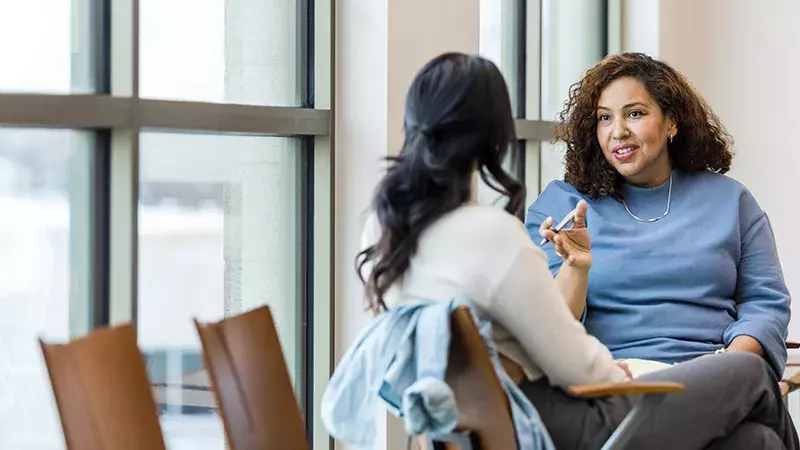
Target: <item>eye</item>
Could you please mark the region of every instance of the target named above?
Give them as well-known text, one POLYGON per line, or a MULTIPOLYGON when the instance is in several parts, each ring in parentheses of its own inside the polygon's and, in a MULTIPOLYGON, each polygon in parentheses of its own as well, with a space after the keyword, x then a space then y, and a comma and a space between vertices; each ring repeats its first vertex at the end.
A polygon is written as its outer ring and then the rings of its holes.
POLYGON ((633 110, 629 112, 629 117, 634 119, 642 117, 644 114, 641 112, 637 110, 633 110))
POLYGON ((601 121, 606 121, 610 120, 610 118, 609 114, 601 113, 603 114, 598 115, 598 120, 601 121))

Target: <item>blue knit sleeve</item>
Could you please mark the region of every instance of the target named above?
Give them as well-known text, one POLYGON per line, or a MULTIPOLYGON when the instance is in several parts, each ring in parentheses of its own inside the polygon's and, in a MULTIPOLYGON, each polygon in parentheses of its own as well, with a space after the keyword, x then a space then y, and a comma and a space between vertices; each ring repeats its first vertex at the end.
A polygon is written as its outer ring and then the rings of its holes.
MULTIPOLYGON (((542 238, 539 233, 540 225, 549 217, 553 217, 556 223, 569 213, 577 204, 581 197, 572 186, 562 181, 551 181, 529 208, 527 212, 525 224, 529 234, 536 245, 540 243, 542 238)), ((549 268, 553 276, 556 276, 563 262, 562 258, 556 254, 554 246, 548 243, 541 247, 547 255, 549 268)))
POLYGON ((785 343, 791 313, 790 306, 791 299, 785 283, 779 260, 773 232, 767 215, 761 212, 756 220, 743 233, 741 244, 741 256, 738 268, 738 275, 736 295, 738 318, 724 332, 724 342, 727 347, 738 335, 747 335, 757 340, 764 349, 768 361, 779 377, 783 374, 787 358, 785 343))

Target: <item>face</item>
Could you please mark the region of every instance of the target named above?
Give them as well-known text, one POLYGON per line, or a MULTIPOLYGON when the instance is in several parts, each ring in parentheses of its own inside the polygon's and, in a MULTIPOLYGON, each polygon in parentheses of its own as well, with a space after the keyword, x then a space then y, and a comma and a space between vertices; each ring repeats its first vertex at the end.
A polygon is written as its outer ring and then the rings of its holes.
POLYGON ((620 78, 609 84, 601 94, 596 112, 597 122, 597 138, 607 161, 630 183, 642 187, 655 187, 663 183, 668 179, 672 169, 667 148, 669 136, 676 135, 678 130, 672 120, 664 116, 661 109, 641 82, 632 78, 620 78))

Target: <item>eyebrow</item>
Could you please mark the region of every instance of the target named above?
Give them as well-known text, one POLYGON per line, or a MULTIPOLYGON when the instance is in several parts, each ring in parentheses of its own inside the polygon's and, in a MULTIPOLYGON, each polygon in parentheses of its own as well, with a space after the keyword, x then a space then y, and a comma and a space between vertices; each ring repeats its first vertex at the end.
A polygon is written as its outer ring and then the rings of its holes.
MULTIPOLYGON (((623 108, 623 109, 627 109, 636 106, 648 107, 645 103, 641 102, 634 102, 632 103, 626 104, 623 108)), ((602 106, 598 106, 597 110, 605 110, 609 111, 612 109, 607 107, 602 106)))

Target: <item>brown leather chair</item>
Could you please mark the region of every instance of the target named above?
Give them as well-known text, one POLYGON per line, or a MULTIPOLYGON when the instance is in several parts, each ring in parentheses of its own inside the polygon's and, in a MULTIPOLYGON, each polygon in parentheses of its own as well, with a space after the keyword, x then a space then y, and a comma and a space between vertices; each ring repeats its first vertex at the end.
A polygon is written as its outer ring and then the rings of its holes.
POLYGON ((218 322, 203 325, 194 320, 202 344, 204 361, 209 374, 213 393, 222 417, 229 444, 232 450, 299 450, 308 449, 303 421, 269 307, 265 306, 218 322))
POLYGON ((157 411, 142 356, 137 345, 136 331, 130 324, 98 331, 65 344, 47 344, 39 340, 49 374, 61 421, 68 450, 166 450, 157 411))
MULTIPOLYGON (((451 342, 446 380, 454 392, 459 411, 459 426, 454 434, 439 442, 423 436, 417 443, 418 448, 452 450, 478 449, 483 450, 512 450, 517 448, 509 404, 496 373, 485 344, 467 307, 458 307, 452 314, 451 342)), ((642 394, 643 398, 632 411, 610 439, 604 449, 623 449, 630 435, 629 431, 635 428, 646 415, 647 409, 655 407, 665 394, 682 391, 684 386, 674 383, 626 382, 620 383, 573 387, 569 390, 571 394, 579 397, 592 398, 608 396, 642 394)))

